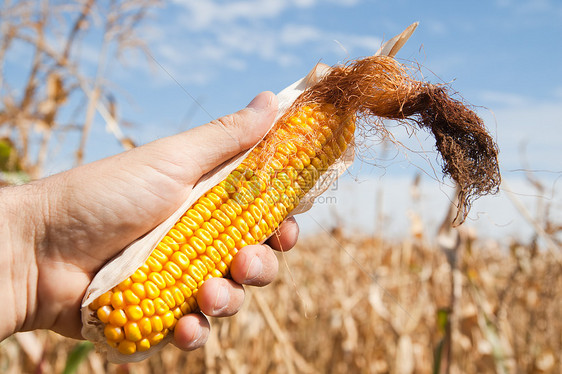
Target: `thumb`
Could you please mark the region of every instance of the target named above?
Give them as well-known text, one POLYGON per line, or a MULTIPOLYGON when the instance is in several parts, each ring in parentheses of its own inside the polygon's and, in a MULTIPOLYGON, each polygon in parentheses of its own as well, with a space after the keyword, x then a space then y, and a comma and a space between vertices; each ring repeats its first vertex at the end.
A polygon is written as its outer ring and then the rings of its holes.
MULTIPOLYGON (((271 92, 266 91, 259 94, 249 103, 247 107, 233 114, 227 115, 201 126, 177 135, 159 140, 150 144, 151 148, 158 153, 158 159, 164 158, 173 164, 180 167, 173 170, 181 170, 181 175, 177 175, 180 180, 187 183, 195 183, 201 176, 232 157, 246 150, 258 142, 270 128, 275 118, 277 111, 277 97, 271 92)), ((175 175, 170 175, 175 179, 175 175)))

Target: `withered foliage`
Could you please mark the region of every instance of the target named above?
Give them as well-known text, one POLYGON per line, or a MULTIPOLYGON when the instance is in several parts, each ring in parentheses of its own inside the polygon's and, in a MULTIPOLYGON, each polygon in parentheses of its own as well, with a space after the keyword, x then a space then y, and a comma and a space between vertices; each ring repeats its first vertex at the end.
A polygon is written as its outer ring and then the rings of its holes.
POLYGON ((160 0, 119 0, 109 1, 83 0, 70 2, 22 0, 16 1, 7 0, 1 5, 0 14, 0 141, 10 142, 14 167, 10 167, 0 171, 13 172, 17 169, 32 179, 44 176, 46 164, 61 147, 67 135, 78 135, 79 140, 75 142, 75 165, 83 162, 85 149, 96 117, 100 116, 109 131, 125 149, 132 147, 132 141, 123 134, 112 93, 114 89, 107 81, 108 67, 113 63, 119 63, 125 51, 144 50, 144 45, 137 35, 137 29, 151 8, 158 4, 160 0), (92 40, 101 40, 98 44, 92 40))
MULTIPOLYGON (((92 350, 80 366, 79 373, 312 373, 433 373, 438 359, 442 372, 461 373, 559 373, 562 368, 562 324, 559 317, 562 306, 562 282, 560 265, 548 252, 535 250, 527 244, 514 242, 508 251, 502 251, 496 244, 467 235, 461 241, 463 256, 459 258, 460 292, 455 311, 457 323, 447 340, 446 321, 451 318, 451 269, 445 255, 418 232, 398 242, 385 241, 375 237, 350 237, 336 230, 331 237, 326 234, 302 239, 295 249, 280 256, 280 274, 273 284, 261 289, 247 288, 247 299, 241 311, 232 318, 213 319, 211 336, 204 348, 193 352, 183 352, 170 345, 146 361, 124 365, 110 364, 92 350)), ((0 347, 0 365, 6 373, 39 372, 61 372, 76 342, 47 331, 33 332, 33 339, 7 339, 0 347)))

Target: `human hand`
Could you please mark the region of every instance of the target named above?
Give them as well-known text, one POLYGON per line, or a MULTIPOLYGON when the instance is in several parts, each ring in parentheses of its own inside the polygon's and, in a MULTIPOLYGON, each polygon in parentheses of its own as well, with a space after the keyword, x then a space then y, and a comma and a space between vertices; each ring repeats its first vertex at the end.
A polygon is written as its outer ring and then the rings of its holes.
MULTIPOLYGON (((0 203, 3 207, 5 222, 0 228, 0 277, 4 286, 1 291, 5 305, 0 311, 3 322, 0 332, 0 340, 18 331, 46 328, 74 338, 81 338, 80 302, 87 286, 101 267, 130 243, 166 219, 186 198, 200 177, 218 165, 255 144, 269 128, 276 114, 277 105, 275 95, 266 92, 259 95, 245 109, 184 133, 162 139, 103 160, 92 163, 22 186, 0 189, 0 203)), ((243 248, 234 258, 231 269, 232 280, 215 278, 207 280, 198 293, 198 303, 202 312, 210 316, 230 316, 238 311, 244 299, 243 284, 262 286, 272 282, 278 269, 277 259, 270 248, 288 250, 295 244, 298 233, 297 224, 291 219, 283 223, 267 245, 254 245, 243 248)), ((179 348, 190 350, 203 346, 209 333, 209 323, 202 313, 193 313, 179 320, 174 331, 175 343, 179 348)))

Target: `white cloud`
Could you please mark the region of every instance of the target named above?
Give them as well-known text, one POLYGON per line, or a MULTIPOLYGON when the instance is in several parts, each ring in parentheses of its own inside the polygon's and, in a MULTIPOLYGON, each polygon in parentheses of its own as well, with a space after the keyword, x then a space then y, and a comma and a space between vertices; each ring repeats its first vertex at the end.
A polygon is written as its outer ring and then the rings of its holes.
POLYGON ((500 159, 505 171, 521 168, 524 162, 528 163, 528 167, 535 169, 544 169, 554 171, 562 171, 562 162, 559 156, 560 144, 562 144, 562 98, 554 96, 549 100, 539 100, 535 98, 527 97, 501 92, 484 92, 482 101, 490 102, 489 110, 481 110, 480 114, 492 131, 497 132, 497 139, 500 149, 500 159), (525 154, 520 153, 526 148, 525 154))
POLYGON ((360 0, 243 0, 239 1, 219 0, 208 0, 204 1, 196 0, 174 0, 174 3, 182 8, 189 16, 190 22, 186 25, 191 28, 200 29, 213 26, 220 27, 221 23, 228 23, 243 20, 259 20, 275 18, 291 8, 302 9, 321 5, 322 2, 335 4, 339 6, 352 6, 358 4, 360 0))
POLYGON ((293 0, 293 3, 298 7, 304 8, 307 7, 311 7, 316 4, 316 0, 293 0))
MULTIPOLYGON (((423 223, 424 231, 430 241, 434 238, 438 228, 444 218, 453 195, 453 189, 423 175, 418 189, 419 199, 414 200, 412 193, 414 167, 411 176, 399 176, 392 172, 379 177, 363 174, 356 178, 341 178, 323 195, 319 197, 317 202, 309 212, 295 216, 303 233, 310 234, 321 232, 329 232, 334 226, 343 227, 346 232, 374 233, 377 228, 382 230, 379 234, 389 238, 404 238, 409 234, 411 227, 410 219, 412 212, 418 213, 423 223)), ((545 191, 539 192, 527 181, 520 177, 508 179, 498 195, 480 197, 475 201, 468 217, 461 229, 471 229, 480 237, 497 239, 506 244, 513 238, 526 241, 531 239, 534 231, 510 199, 516 199, 531 215, 536 214, 538 204, 545 203, 551 206, 551 219, 556 223, 562 222, 562 195, 553 190, 556 186, 551 180, 537 176, 545 186, 545 191), (511 196, 505 191, 512 191, 511 196)), ((546 217, 536 217, 538 223, 546 217)))
POLYGON ((432 33, 436 35, 445 35, 448 31, 448 29, 446 25, 443 21, 439 20, 429 20, 424 22, 424 27, 425 27, 432 33))
POLYGON ((175 3, 184 9, 185 28, 199 30, 209 28, 219 28, 226 24, 242 20, 255 20, 273 18, 279 15, 287 6, 286 1, 268 0, 238 1, 231 1, 225 2, 215 1, 183 0, 176 0, 175 3))
POLYGON ((281 67, 297 66, 302 60, 303 48, 311 51, 321 59, 331 55, 342 56, 342 46, 347 58, 357 56, 357 52, 365 54, 374 53, 382 43, 380 38, 323 29, 311 24, 306 25, 287 22, 287 18, 279 17, 283 10, 291 11, 291 8, 319 5, 315 2, 297 3, 270 1, 260 2, 259 7, 255 1, 243 1, 223 3, 217 2, 202 2, 187 0, 177 0, 181 10, 178 17, 168 17, 159 21, 160 31, 152 34, 151 44, 156 59, 170 71, 176 79, 186 82, 204 83, 219 71, 225 69, 242 70, 251 65, 253 60, 271 62, 281 67), (277 16, 274 21, 263 21, 277 16))
POLYGON ((484 102, 489 102, 493 103, 502 107, 511 107, 524 105, 529 102, 529 98, 516 94, 506 92, 490 91, 486 91, 480 94, 484 102))
POLYGON ((557 13, 559 16, 562 15, 562 4, 557 0, 497 0, 496 3, 499 6, 503 8, 508 8, 521 15, 528 15, 546 13, 557 13))
POLYGON ((348 53, 352 53, 353 55, 348 57, 359 57, 353 54, 354 50, 362 50, 367 51, 367 54, 371 54, 376 52, 379 49, 383 42, 382 38, 367 35, 347 34, 338 33, 333 35, 333 39, 338 41, 341 45, 348 53))
POLYGON ((291 24, 284 27, 280 34, 280 42, 286 45, 300 45, 319 40, 322 36, 322 32, 318 29, 312 26, 308 25, 299 25, 291 24))

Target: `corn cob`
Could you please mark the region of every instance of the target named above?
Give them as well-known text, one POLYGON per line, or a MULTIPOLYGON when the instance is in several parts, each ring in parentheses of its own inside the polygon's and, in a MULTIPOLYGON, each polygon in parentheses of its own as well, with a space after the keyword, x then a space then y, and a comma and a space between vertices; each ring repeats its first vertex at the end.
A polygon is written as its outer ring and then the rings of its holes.
POLYGON ((305 105, 282 118, 269 133, 228 177, 199 198, 158 244, 144 264, 129 277, 93 301, 89 306, 103 324, 107 343, 125 355, 145 351, 156 345, 173 330, 176 323, 183 315, 197 310, 196 294, 203 282, 211 277, 227 277, 233 256, 244 246, 263 242, 268 238, 318 180, 321 175, 342 155, 353 140, 355 125, 355 116, 339 112, 331 103, 305 105))
MULTIPOLYGON (((337 66, 301 94, 268 134, 228 176, 200 197, 175 224, 155 247, 146 261, 132 275, 96 298, 87 307, 87 324, 96 326, 96 341, 101 327, 107 343, 119 353, 134 360, 145 358, 144 352, 159 344, 173 329, 182 316, 197 309, 196 294, 206 278, 228 276, 233 257, 245 245, 263 242, 294 209, 318 181, 354 142, 355 127, 383 138, 389 137, 379 118, 385 118, 414 123, 417 127, 429 129, 436 139, 436 147, 443 159, 443 171, 454 179, 459 186, 458 209, 462 221, 474 197, 497 191, 500 180, 496 145, 478 117, 461 103, 450 98, 444 88, 411 79, 402 67, 390 57, 373 56, 355 61, 347 66, 337 66)), ((366 134, 358 132, 359 139, 366 134)))

